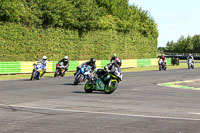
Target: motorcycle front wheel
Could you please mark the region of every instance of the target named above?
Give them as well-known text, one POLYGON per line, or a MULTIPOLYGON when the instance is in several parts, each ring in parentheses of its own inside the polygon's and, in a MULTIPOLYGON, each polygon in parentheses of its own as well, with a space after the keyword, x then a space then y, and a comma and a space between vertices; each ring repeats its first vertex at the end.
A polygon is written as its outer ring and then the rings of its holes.
POLYGON ((91 93, 93 91, 92 87, 93 89, 93 84, 89 81, 87 81, 84 87, 85 92, 87 93, 91 93))
POLYGON ((159 65, 159 71, 163 70, 162 69, 162 65, 159 65))
POLYGON ((114 92, 117 88, 118 84, 118 81, 114 79, 111 79, 108 85, 106 85, 104 90, 106 94, 110 94, 114 92))
POLYGON ((33 70, 30 80, 34 80, 35 79, 36 71, 33 70))
POLYGON ((193 68, 191 69, 194 69, 194 65, 190 66, 193 68))
POLYGON ((56 70, 54 76, 55 77, 59 76, 58 75, 58 70, 56 70))
POLYGON ((189 63, 188 65, 188 69, 192 68, 191 67, 189 63))

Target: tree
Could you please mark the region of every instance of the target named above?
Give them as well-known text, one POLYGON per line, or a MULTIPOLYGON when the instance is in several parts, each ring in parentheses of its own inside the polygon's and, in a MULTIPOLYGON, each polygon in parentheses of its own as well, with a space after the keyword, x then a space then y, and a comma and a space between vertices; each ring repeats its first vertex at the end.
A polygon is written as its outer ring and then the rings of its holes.
POLYGON ((165 51, 165 47, 158 47, 158 53, 164 53, 165 51))
POLYGON ((76 30, 77 28, 80 38, 83 34, 83 33, 97 28, 98 27, 97 24, 99 20, 100 14, 101 13, 99 8, 98 8, 97 4, 95 0, 73 0, 73 2, 72 2, 75 8, 74 8, 73 12, 73 16, 75 16, 75 21, 74 25, 73 25, 76 30))
POLYGON ((173 41, 169 42, 167 42, 166 52, 172 52, 187 53, 198 53, 200 50, 200 35, 195 35, 192 37, 188 36, 188 37, 181 36, 175 44, 173 41))

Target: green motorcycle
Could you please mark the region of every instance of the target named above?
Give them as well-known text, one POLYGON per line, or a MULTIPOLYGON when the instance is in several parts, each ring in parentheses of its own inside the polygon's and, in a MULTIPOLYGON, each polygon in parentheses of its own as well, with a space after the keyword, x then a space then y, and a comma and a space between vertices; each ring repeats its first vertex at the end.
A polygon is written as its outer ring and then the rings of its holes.
POLYGON ((97 72, 95 76, 86 82, 85 87, 84 85, 84 89, 86 93, 90 93, 94 91, 103 91, 107 94, 110 94, 114 92, 117 88, 118 84, 122 79, 122 75, 121 73, 117 71, 111 72, 104 71, 103 69, 102 69, 97 70, 100 71, 101 74, 98 73, 100 72, 97 72))

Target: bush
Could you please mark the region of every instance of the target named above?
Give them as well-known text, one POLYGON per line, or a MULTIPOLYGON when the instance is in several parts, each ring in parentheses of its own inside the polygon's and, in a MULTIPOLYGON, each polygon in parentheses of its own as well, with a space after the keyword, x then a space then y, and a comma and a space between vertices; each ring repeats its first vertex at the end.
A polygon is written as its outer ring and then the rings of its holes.
POLYGON ((148 38, 143 36, 139 33, 135 32, 128 34, 120 32, 110 29, 104 30, 92 31, 85 33, 83 37, 79 38, 78 31, 67 30, 60 28, 49 28, 45 29, 41 28, 40 29, 33 27, 35 26, 29 27, 23 26, 19 24, 9 23, 0 23, 0 44, 1 48, 0 51, 1 55, 0 57, 0 61, 31 61, 40 59, 43 55, 47 56, 49 60, 59 60, 65 56, 65 55, 69 55, 70 60, 87 60, 92 57, 94 57, 97 59, 110 59, 113 53, 117 53, 118 56, 123 59, 144 58, 151 58, 156 57, 157 51, 157 40, 151 37, 148 38))

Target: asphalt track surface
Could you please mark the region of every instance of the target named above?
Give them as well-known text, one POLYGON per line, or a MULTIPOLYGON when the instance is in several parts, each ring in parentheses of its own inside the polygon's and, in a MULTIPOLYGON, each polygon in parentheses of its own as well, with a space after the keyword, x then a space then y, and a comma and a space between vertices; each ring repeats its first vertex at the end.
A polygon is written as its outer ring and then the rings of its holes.
POLYGON ((156 84, 175 81, 196 79, 200 79, 200 69, 198 68, 194 70, 189 70, 185 69, 162 71, 163 72, 155 71, 137 72, 123 73, 123 80, 119 85, 117 90, 111 94, 105 94, 101 92, 85 93, 82 85, 73 86, 73 77, 55 78, 44 78, 38 81, 31 81, 26 79, 22 80, 4 81, 0 81, 0 133, 72 133, 200 133, 200 91, 165 87, 159 86, 156 84))

